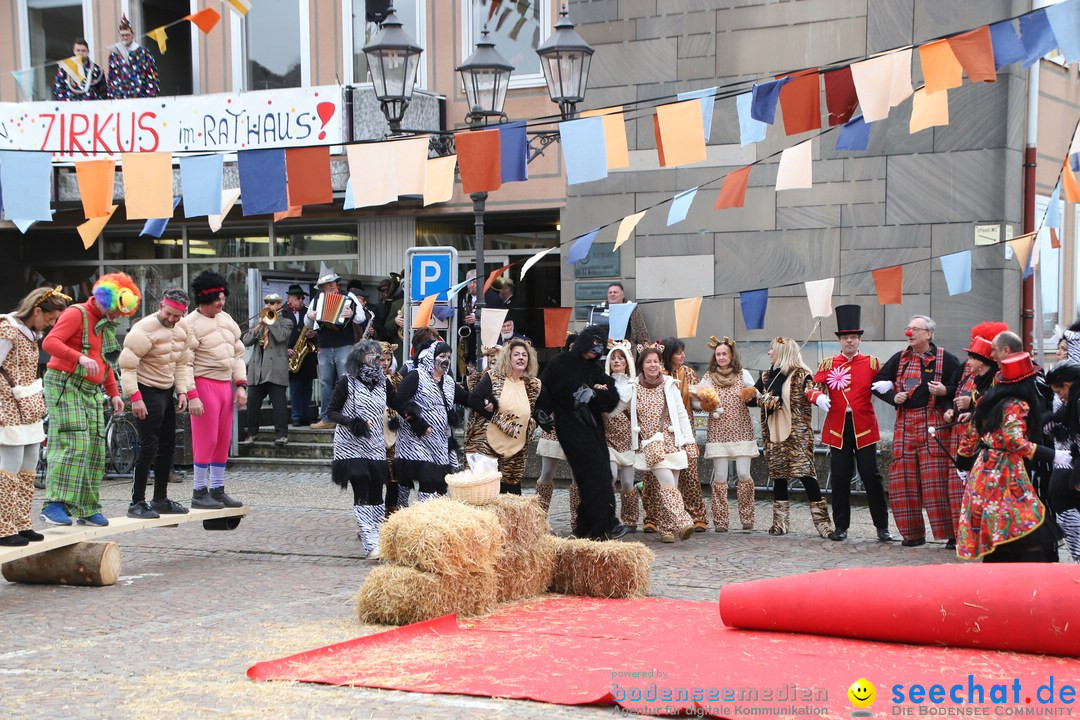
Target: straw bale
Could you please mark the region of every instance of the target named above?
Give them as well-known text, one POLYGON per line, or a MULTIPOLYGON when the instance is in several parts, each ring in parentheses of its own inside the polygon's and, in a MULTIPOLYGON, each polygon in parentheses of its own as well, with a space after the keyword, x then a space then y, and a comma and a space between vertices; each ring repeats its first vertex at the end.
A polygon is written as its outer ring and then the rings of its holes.
POLYGON ((492 572, 495 564, 496 554, 504 539, 504 533, 496 516, 484 510, 446 498, 439 498, 407 507, 395 513, 384 523, 380 533, 381 558, 386 562, 440 575, 451 575, 492 572))
POLYGON ((531 546, 518 546, 506 545, 498 554, 495 571, 498 579, 498 601, 502 602, 538 596, 546 593, 551 584, 555 572, 556 552, 555 538, 549 534, 541 537, 531 546))
POLYGON ((497 580, 493 571, 447 575, 439 575, 397 565, 381 564, 372 569, 357 595, 356 604, 359 619, 366 623, 401 625, 423 621, 453 613, 463 617, 487 613, 496 603, 497 580))
POLYGON ((496 515, 506 534, 503 548, 526 548, 531 550, 543 538, 551 534, 551 530, 546 513, 540 506, 534 495, 526 497, 508 493, 501 494, 484 508, 496 515))
POLYGON ((560 594, 607 598, 629 598, 640 597, 648 595, 653 552, 640 542, 599 542, 581 539, 555 539, 556 559, 552 590, 560 594))

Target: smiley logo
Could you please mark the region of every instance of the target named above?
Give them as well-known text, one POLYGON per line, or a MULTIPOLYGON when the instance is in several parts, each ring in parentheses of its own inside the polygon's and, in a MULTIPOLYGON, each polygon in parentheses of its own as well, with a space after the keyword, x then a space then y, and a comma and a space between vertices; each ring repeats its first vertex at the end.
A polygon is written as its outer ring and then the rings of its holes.
POLYGON ((874 685, 864 678, 860 678, 851 685, 848 690, 848 697, 852 705, 857 708, 866 708, 873 704, 876 698, 876 690, 874 685))

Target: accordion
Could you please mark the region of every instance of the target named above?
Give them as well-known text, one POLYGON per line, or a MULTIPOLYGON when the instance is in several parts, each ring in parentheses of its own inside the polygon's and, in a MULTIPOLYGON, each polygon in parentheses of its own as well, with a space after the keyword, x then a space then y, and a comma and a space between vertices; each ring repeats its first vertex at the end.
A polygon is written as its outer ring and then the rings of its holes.
POLYGON ((320 299, 319 308, 317 318, 318 322, 331 325, 342 325, 344 322, 342 315, 347 299, 345 295, 338 293, 324 293, 320 299))

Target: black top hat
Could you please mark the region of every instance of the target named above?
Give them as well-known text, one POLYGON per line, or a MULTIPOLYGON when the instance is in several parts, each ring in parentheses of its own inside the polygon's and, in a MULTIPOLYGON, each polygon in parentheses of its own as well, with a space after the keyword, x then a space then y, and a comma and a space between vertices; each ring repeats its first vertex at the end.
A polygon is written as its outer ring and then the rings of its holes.
POLYGON ((288 295, 303 297, 307 297, 307 294, 299 284, 293 284, 288 287, 287 294, 288 295))
POLYGON ((861 336, 864 331, 860 328, 861 320, 861 305, 852 304, 850 305, 842 305, 835 307, 835 311, 837 323, 836 336, 855 333, 861 336))

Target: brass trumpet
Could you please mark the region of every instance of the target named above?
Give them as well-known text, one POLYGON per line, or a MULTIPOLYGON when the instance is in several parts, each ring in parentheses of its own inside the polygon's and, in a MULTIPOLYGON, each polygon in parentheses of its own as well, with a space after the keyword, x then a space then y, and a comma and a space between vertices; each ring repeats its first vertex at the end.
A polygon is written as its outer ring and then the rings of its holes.
POLYGON ((261 322, 269 326, 274 324, 276 322, 278 314, 273 308, 266 307, 259 313, 258 317, 261 322))

